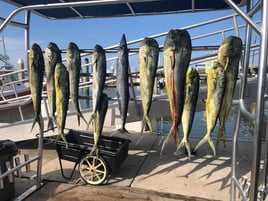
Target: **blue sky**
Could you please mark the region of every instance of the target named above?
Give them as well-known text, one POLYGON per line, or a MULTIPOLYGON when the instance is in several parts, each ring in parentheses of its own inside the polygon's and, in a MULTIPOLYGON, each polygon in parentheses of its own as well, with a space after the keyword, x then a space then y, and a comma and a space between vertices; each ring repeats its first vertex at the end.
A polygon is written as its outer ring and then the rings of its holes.
MULTIPOLYGON (((82 49, 94 48, 95 44, 99 44, 105 47, 119 43, 120 40, 123 33, 125 33, 127 40, 132 40, 168 31, 169 30, 183 27, 223 16, 234 13, 232 10, 225 10, 223 11, 216 11, 192 13, 166 15, 139 17, 112 18, 96 19, 72 20, 49 20, 33 14, 31 19, 30 40, 31 44, 37 42, 44 50, 49 42, 55 42, 60 48, 65 49, 68 47, 69 42, 74 42, 82 49)), ((19 28, 8 26, 0 35, 5 37, 7 54, 10 56, 10 59, 13 64, 20 58, 25 58, 24 49, 24 31, 19 28)), ((1 11, 0 16, 5 18, 16 8, 4 2, 0 1, 0 7, 1 11)), ((22 22, 24 21, 24 13, 16 17, 15 20, 22 22)), ((208 45, 219 45, 219 41, 207 40, 208 45)), ((195 36, 202 33, 200 31, 190 30, 190 35, 195 36)), ((214 27, 208 27, 206 31, 213 31, 214 27)), ((163 39, 158 39, 161 45, 163 39)), ((0 55, 2 52, 2 46, 0 46, 0 55)))

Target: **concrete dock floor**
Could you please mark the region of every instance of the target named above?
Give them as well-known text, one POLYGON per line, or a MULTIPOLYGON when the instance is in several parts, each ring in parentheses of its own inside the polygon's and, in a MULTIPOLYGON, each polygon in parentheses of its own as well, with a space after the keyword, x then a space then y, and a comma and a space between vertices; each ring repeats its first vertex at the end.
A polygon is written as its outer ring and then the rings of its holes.
MULTIPOLYGON (((164 137, 157 135, 151 135, 146 132, 138 144, 137 143, 140 137, 140 133, 132 133, 132 136, 127 159, 121 164, 120 168, 110 174, 105 184, 98 186, 93 186, 86 184, 81 178, 76 168, 73 177, 69 180, 64 179, 61 174, 58 156, 55 149, 50 146, 44 145, 42 169, 42 180, 44 185, 24 200, 30 201, 57 200, 90 200, 94 201, 105 200, 119 200, 144 201, 152 200, 156 201, 191 200, 230 200, 231 170, 231 164, 232 142, 227 140, 227 146, 220 145, 216 157, 212 157, 212 152, 208 144, 204 144, 190 161, 182 149, 181 155, 174 154, 175 150, 175 144, 172 138, 166 147, 161 157, 160 152, 164 137)), ((251 142, 240 142, 238 148, 237 177, 248 176, 250 179, 251 157, 251 142)), ((28 142, 18 143, 21 158, 25 153, 30 155, 30 158, 37 153, 36 143, 29 141, 28 142)), ((35 179, 16 178, 15 182, 16 196, 18 196, 35 182, 35 179)), ((66 176, 71 173, 74 163, 67 161, 62 161, 66 176)), ((30 176, 35 174, 36 170, 36 162, 31 164, 31 172, 26 174, 23 168, 23 175, 30 176)), ((190 138, 191 147, 194 147, 200 139, 194 138, 190 138)), ((105 133, 109 136, 109 131, 105 133)))

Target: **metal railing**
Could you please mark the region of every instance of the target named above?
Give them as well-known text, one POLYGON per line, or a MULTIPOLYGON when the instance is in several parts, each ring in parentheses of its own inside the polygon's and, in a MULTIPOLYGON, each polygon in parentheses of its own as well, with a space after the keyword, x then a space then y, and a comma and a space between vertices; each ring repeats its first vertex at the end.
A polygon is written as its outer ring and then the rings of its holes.
MULTIPOLYGON (((226 35, 233 35, 240 36, 242 31, 240 31, 246 28, 246 24, 239 24, 238 21, 239 14, 233 14, 204 22, 196 24, 183 27, 180 27, 180 29, 187 29, 191 35, 191 30, 200 28, 204 29, 208 25, 215 25, 219 22, 226 21, 230 21, 234 25, 231 27, 221 28, 218 30, 208 33, 195 36, 191 38, 193 42, 201 40, 206 39, 212 36, 217 36, 223 40, 226 35)), ((191 61, 191 65, 197 65, 209 61, 214 60, 216 56, 216 51, 219 46, 210 46, 209 44, 202 46, 193 46, 193 55, 191 61), (207 53, 204 56, 204 51, 207 53)), ((238 181, 239 180, 234 173, 232 177, 233 185, 236 185, 242 195, 243 200, 247 200, 249 196, 245 194, 245 189, 243 186, 247 185, 247 180, 238 181)), ((130 60, 130 65, 135 66, 134 64, 132 65, 133 57, 137 56, 138 52, 137 47, 132 47, 132 45, 137 45, 144 39, 142 38, 134 40, 128 42, 130 53, 129 52, 130 60)), ((106 50, 107 54, 116 52, 119 44, 115 45, 104 48, 106 50)), ((91 88, 93 84, 89 81, 81 82, 81 88, 91 88)), ((92 52, 92 49, 82 50, 82 58, 90 56, 92 52)), ((152 35, 147 37, 158 38, 164 38, 168 32, 163 32, 163 33, 152 35)), ((107 63, 116 61, 118 57, 107 57, 107 63)), ((258 45, 254 46, 250 45, 249 50, 256 51, 256 48, 258 48, 258 45)), ((15 99, 12 99, 12 104, 15 101, 20 101, 20 97, 16 97, 15 99)), ((238 101, 241 108, 243 105, 243 99, 238 101)), ((5 28, 6 22, 0 28, 0 32, 5 28)), ((86 63, 81 67, 89 66, 92 64, 90 63, 86 63)), ((112 78, 107 80, 107 82, 114 81, 112 76, 112 78)), ((131 73, 139 74, 138 70, 131 73)), ((6 103, 4 99, 3 102, 0 101, 0 104, 6 103)), ((8 21, 10 21, 12 17, 8 17, 8 21)), ((164 45, 160 45, 161 51, 164 45)), ((89 73, 84 75, 90 77, 89 73)), ((4 177, 6 175, 2 175, 0 178, 4 177)), ((62 50, 63 54, 66 50, 62 50)), ((160 54, 160 62, 161 60, 161 52, 160 54)), ((135 57, 134 60, 139 61, 135 57)), ((40 155, 40 158, 37 160, 42 160, 40 155)), ((261 22, 256 22, 257 25, 261 22)), ((26 81, 24 80, 17 80, 20 81, 26 81)), ((10 83, 11 85, 16 83, 10 83)), ((233 191, 232 194, 236 194, 233 191)), ((15 95, 17 93, 14 91, 15 95)), ((255 191, 252 193, 256 193, 255 191)), ((158 65, 161 66, 161 64, 158 65)), ((136 97, 133 98, 136 99, 136 97)), ((39 143, 42 144, 42 142, 39 143)), ((235 164, 232 165, 235 166, 235 164)))

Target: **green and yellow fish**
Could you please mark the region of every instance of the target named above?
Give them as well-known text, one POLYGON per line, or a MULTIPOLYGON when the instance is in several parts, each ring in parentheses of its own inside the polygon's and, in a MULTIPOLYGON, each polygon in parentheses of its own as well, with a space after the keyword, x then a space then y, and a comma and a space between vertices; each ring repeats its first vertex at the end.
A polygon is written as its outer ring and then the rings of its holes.
POLYGON ((153 133, 153 130, 151 120, 149 114, 151 106, 153 94, 155 79, 155 77, 158 65, 159 50, 159 46, 157 42, 154 38, 146 38, 148 37, 144 38, 139 49, 139 55, 140 77, 140 84, 141 98, 143 111, 143 115, 141 133, 142 134, 146 124, 147 124, 151 133, 153 133))
POLYGON ((41 102, 42 98, 43 80, 45 69, 44 59, 42 50, 38 44, 34 43, 31 48, 29 54, 29 75, 30 89, 33 103, 34 113, 34 121, 31 130, 33 129, 36 123, 38 123, 39 124, 40 132, 43 132, 44 123, 43 120, 41 113, 41 102))
POLYGON ((233 96, 234 95, 237 78, 239 66, 239 63, 242 52, 242 41, 239 37, 233 36, 228 36, 223 42, 219 50, 217 59, 219 63, 223 66, 226 74, 226 85, 222 103, 222 108, 219 115, 219 129, 217 139, 217 148, 220 141, 223 141, 225 147, 226 145, 226 136, 225 125, 231 108, 233 96))
POLYGON ((189 67, 187 71, 185 89, 185 94, 183 111, 182 118, 182 127, 184 135, 177 149, 177 153, 179 151, 181 147, 185 146, 186 149, 188 154, 189 159, 190 159, 191 153, 189 141, 189 137, 191 130, 195 114, 196 106, 198 97, 199 89, 199 80, 200 80, 198 71, 195 68, 189 67))
POLYGON ((65 144, 67 149, 68 146, 64 133, 65 124, 67 116, 68 107, 69 101, 69 77, 68 72, 64 64, 60 63, 57 63, 55 70, 54 78, 55 80, 56 100, 57 123, 58 132, 58 136, 56 140, 56 143, 60 137, 61 138, 65 144))
POLYGON ((197 145, 193 151, 197 151, 200 146, 206 142, 208 142, 213 152, 214 156, 216 155, 216 152, 213 140, 211 137, 211 133, 212 133, 216 125, 221 108, 222 104, 223 96, 225 91, 226 81, 226 77, 225 73, 224 68, 220 63, 214 61, 214 65, 209 69, 208 68, 207 77, 207 89, 206 110, 206 125, 207 133, 197 145))

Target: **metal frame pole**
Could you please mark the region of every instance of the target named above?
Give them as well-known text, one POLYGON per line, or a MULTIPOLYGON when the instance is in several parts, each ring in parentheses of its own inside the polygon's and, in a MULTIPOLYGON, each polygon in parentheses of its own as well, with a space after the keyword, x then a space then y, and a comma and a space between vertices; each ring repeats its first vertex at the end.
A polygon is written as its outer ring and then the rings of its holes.
MULTIPOLYGON (((231 200, 234 201, 236 200, 236 185, 239 185, 236 176, 236 165, 237 159, 236 159, 238 140, 238 136, 241 120, 241 114, 243 111, 243 106, 242 108, 240 104, 236 118, 236 121, 234 131, 233 140, 232 161, 232 170, 231 191, 231 200)), ((245 46, 243 62, 242 64, 243 68, 240 91, 240 100, 244 100, 245 96, 245 91, 247 83, 249 61, 250 57, 251 35, 252 37, 252 27, 247 23, 246 29, 245 42, 245 46)), ((249 13, 249 11, 252 7, 252 1, 250 0, 247 5, 247 10, 249 13)), ((245 199, 246 201, 246 196, 245 192, 241 192, 240 193, 242 197, 244 201, 245 199)), ((243 191, 243 189, 240 189, 240 191, 243 191)), ((239 102, 242 103, 242 101, 239 102)))
POLYGON ((29 71, 28 53, 28 51, 30 48, 30 29, 29 31, 30 26, 31 12, 32 11, 27 10, 25 14, 25 21, 26 27, 24 28, 25 32, 24 30, 25 46, 25 62, 26 60, 25 66, 27 66, 27 71, 29 71))
POLYGON ((253 145, 253 160, 251 176, 251 184, 252 184, 250 192, 250 200, 253 201, 257 200, 260 169, 261 150, 262 142, 262 135, 263 131, 262 126, 264 118, 264 98, 266 82, 267 61, 268 43, 268 37, 267 33, 268 25, 268 4, 267 0, 262 1, 262 5, 263 3, 262 12, 262 21, 261 38, 260 57, 258 75, 257 101, 256 107, 255 124, 254 136, 253 145))

